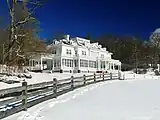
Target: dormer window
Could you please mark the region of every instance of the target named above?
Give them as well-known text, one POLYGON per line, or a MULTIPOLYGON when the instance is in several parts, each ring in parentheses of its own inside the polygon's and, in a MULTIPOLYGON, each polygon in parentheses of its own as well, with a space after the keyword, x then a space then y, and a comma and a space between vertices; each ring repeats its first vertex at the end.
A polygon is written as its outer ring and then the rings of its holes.
POLYGON ((82 51, 82 55, 86 55, 86 51, 82 51))
POLYGON ((54 50, 53 49, 52 54, 56 54, 56 50, 54 50))
POLYGON ((77 51, 75 51, 75 55, 77 55, 77 51))
POLYGON ((71 56, 71 50, 70 49, 66 49, 66 54, 70 54, 71 56))
POLYGON ((101 58, 104 58, 104 54, 101 54, 101 58))

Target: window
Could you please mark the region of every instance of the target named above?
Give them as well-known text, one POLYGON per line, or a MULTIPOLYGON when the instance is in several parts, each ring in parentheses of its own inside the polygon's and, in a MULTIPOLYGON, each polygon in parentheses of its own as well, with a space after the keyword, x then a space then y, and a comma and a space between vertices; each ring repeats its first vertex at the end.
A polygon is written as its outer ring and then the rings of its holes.
POLYGON ((54 61, 54 67, 56 67, 56 61, 54 61))
POLYGON ((89 67, 92 68, 96 68, 96 61, 89 61, 89 67))
POLYGON ((60 64, 60 60, 54 60, 54 67, 60 67, 61 65, 60 64))
POLYGON ((104 58, 104 54, 101 54, 101 58, 104 58))
POLYGON ((66 54, 70 54, 71 56, 71 50, 70 49, 66 49, 66 54))
POLYGON ((33 61, 33 66, 37 65, 36 64, 34 60, 33 61))
POLYGON ((80 63, 80 67, 88 67, 88 60, 82 60, 81 58, 80 63))
POLYGON ((62 64, 64 67, 65 63, 65 59, 62 59, 62 64))
POLYGON ((77 67, 78 67, 78 60, 74 60, 74 66, 77 67))
POLYGON ((52 54, 56 54, 56 50, 54 50, 53 49, 52 54))
POLYGON ((77 55, 77 51, 75 51, 75 55, 77 55))
POLYGON ((82 51, 82 55, 86 55, 86 51, 82 51))
POLYGON ((62 59, 62 65, 68 67, 73 67, 73 60, 69 59, 62 59))
POLYGON ((42 64, 47 64, 47 61, 42 61, 42 64))
POLYGON ((119 66, 118 68, 118 65, 115 65, 115 70, 118 70, 119 66))
POLYGON ((105 68, 105 61, 104 61, 99 62, 101 63, 101 68, 105 68))

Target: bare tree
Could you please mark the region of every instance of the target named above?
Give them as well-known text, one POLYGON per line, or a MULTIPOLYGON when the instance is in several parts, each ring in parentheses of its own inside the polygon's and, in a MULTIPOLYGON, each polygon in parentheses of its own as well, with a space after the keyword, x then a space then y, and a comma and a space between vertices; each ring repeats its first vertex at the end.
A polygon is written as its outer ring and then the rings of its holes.
POLYGON ((17 33, 17 29, 29 22, 29 21, 34 19, 33 16, 34 13, 37 8, 43 5, 46 0, 6 0, 8 6, 10 18, 10 30, 8 46, 7 52, 6 50, 4 57, 7 59, 6 61, 8 65, 12 64, 16 59, 20 57, 25 59, 25 57, 22 53, 21 55, 21 43, 23 39, 26 35, 25 32, 20 32, 23 34, 17 33), (15 10, 17 5, 20 5, 27 9, 28 14, 27 15, 22 18, 24 19, 17 20, 16 17, 17 16, 15 10), (20 40, 17 39, 20 38, 20 40), (27 7, 28 6, 30 7, 27 7), (16 57, 13 57, 14 56, 16 57))

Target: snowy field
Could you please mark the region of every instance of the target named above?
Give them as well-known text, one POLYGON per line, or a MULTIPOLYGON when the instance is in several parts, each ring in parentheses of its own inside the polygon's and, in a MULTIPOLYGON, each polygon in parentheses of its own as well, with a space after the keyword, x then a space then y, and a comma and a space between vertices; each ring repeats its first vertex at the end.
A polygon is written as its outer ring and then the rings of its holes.
POLYGON ((136 79, 133 79, 133 74, 126 73, 127 80, 121 81, 116 80, 112 81, 108 81, 87 86, 84 88, 80 88, 68 93, 61 96, 56 99, 52 99, 39 104, 33 107, 28 109, 28 111, 23 111, 14 115, 8 117, 3 120, 62 120, 117 120, 160 120, 160 93, 159 95, 160 87, 160 81, 159 77, 154 76, 150 74, 145 75, 136 75, 136 79))

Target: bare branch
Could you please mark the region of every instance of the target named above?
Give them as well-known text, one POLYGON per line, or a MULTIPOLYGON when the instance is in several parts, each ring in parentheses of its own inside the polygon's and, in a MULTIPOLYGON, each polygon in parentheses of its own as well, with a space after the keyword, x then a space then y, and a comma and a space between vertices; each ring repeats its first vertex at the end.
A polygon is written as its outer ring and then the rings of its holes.
POLYGON ((29 21, 30 20, 30 16, 28 16, 22 21, 17 22, 14 26, 17 27, 20 25, 25 23, 29 21))
POLYGON ((16 56, 18 57, 22 57, 21 58, 25 59, 25 55, 20 55, 18 52, 16 56))
POLYGON ((14 51, 18 54, 15 55, 18 57, 24 58, 25 60, 25 55, 21 55, 19 54, 21 49, 20 45, 17 50, 18 51, 14 51))
MULTIPOLYGON (((36 6, 32 9, 31 13, 30 11, 28 16, 24 18, 24 20, 18 22, 13 26, 17 27, 22 24, 24 24, 30 20, 31 18, 31 16, 39 6, 36 4, 35 3, 36 6)), ((25 2, 26 2, 26 1, 25 0, 25 2)))
POLYGON ((29 2, 25 1, 29 4, 41 6, 43 4, 39 1, 34 1, 36 2, 31 1, 27 1, 29 2))
POLYGON ((12 16, 12 12, 9 0, 7 0, 8 9, 9 9, 10 16, 12 16))
POLYGON ((40 1, 36 0, 27 0, 29 1, 26 0, 19 0, 17 1, 22 2, 23 1, 23 2, 28 4, 35 5, 42 6, 46 0, 38 0, 40 1))

